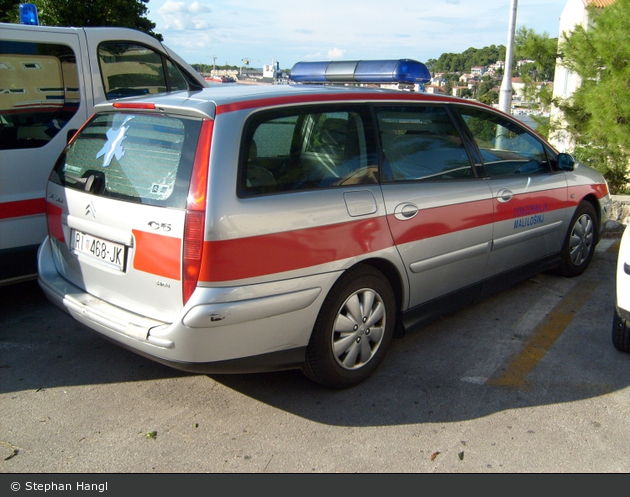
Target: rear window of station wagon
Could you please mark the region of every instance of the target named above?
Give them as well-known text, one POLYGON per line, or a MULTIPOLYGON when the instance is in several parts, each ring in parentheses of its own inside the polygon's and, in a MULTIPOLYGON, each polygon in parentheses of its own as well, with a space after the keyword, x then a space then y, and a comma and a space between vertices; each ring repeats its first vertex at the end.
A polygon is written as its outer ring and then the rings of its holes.
POLYGON ((194 156, 201 126, 200 120, 142 114, 116 113, 99 115, 88 124, 78 139, 71 143, 55 166, 51 180, 72 189, 81 190, 100 195, 138 203, 181 208, 185 208, 194 156))

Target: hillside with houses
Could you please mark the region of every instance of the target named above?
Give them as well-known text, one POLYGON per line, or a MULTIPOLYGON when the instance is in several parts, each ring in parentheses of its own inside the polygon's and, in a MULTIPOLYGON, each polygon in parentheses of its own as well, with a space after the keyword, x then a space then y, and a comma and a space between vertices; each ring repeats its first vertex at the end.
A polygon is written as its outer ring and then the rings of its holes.
MULTIPOLYGON (((447 94, 458 97, 476 99, 492 105, 497 104, 501 82, 504 74, 505 63, 502 59, 491 64, 483 66, 473 66, 467 71, 447 73, 443 72, 436 72, 425 88, 428 93, 441 94, 447 94)), ((516 62, 516 71, 519 75, 512 78, 513 97, 512 102, 513 113, 520 114, 537 114, 548 115, 549 109, 541 97, 545 89, 551 91, 553 84, 553 80, 536 81, 531 75, 531 68, 535 66, 536 61, 531 59, 522 59, 516 62)))

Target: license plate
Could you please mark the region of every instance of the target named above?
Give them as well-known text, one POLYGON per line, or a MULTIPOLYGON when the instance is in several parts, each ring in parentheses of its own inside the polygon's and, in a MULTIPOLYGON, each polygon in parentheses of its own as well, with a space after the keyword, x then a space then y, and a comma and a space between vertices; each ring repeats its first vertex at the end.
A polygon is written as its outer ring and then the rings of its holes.
POLYGON ((76 253, 82 254, 94 259, 96 259, 120 271, 124 271, 126 256, 126 246, 122 244, 117 243, 84 233, 77 230, 73 230, 73 248, 76 253))

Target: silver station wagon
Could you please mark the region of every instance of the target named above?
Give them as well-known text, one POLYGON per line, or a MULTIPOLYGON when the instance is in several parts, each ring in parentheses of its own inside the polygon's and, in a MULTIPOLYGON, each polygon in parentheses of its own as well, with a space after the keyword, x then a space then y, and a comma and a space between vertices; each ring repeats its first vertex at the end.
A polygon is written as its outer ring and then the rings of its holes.
POLYGON ((50 176, 46 192, 48 236, 39 249, 39 284, 50 300, 88 327, 129 349, 175 368, 199 373, 256 372, 300 368, 311 380, 330 388, 348 388, 370 377, 384 357, 392 338, 539 272, 553 269, 570 278, 586 270, 608 216, 611 200, 605 179, 596 171, 555 150, 535 132, 512 117, 477 102, 412 91, 431 76, 423 63, 407 60, 297 63, 291 71, 291 85, 222 85, 197 91, 135 97, 102 104, 62 153, 50 176), (383 82, 400 88, 381 89, 383 82))

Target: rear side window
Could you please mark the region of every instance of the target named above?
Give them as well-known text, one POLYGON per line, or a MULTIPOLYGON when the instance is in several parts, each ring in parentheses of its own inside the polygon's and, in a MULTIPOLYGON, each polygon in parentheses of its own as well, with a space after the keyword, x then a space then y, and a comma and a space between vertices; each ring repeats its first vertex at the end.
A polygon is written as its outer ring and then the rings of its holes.
POLYGON ((115 198, 138 203, 181 208, 185 207, 193 161, 202 121, 154 115, 126 113, 99 114, 92 119, 60 157, 51 176, 51 180, 69 188, 86 191, 96 195, 115 198))
POLYGON ((123 42, 106 42, 100 44, 98 51, 100 67, 107 99, 113 99, 130 96, 148 94, 187 89, 186 81, 176 65, 152 49, 138 44, 123 42))
POLYGON ((80 99, 76 59, 73 51, 68 45, 24 42, 0 41, 0 149, 38 148, 47 144, 66 124, 78 110, 80 99))
POLYGON ((245 130, 240 163, 239 194, 245 196, 364 184, 378 183, 378 167, 367 108, 315 107, 305 107, 260 112, 247 122, 245 130))
POLYGON ((469 178, 473 177, 472 165, 459 133, 446 111, 443 107, 423 106, 390 106, 377 108, 376 114, 383 153, 383 164, 385 180, 394 181, 441 180, 469 178))

